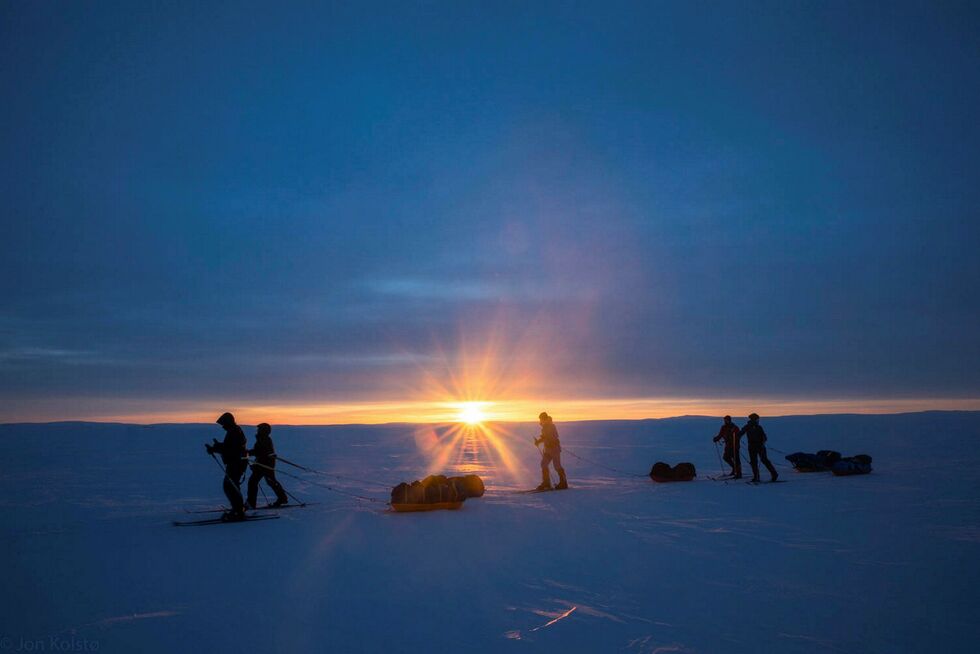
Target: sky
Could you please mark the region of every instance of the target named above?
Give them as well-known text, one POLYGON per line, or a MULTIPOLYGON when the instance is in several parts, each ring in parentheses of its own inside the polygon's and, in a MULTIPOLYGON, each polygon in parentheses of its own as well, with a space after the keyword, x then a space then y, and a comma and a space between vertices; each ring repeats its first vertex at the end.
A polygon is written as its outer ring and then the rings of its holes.
POLYGON ((441 418, 461 401, 482 401, 495 419, 533 419, 542 408, 563 419, 679 415, 980 408, 980 10, 975 3, 725 2, 605 2, 380 3, 8 2, 0 4, 0 292, 0 421, 56 420, 209 421, 227 409, 251 419, 298 423, 411 421, 441 418))

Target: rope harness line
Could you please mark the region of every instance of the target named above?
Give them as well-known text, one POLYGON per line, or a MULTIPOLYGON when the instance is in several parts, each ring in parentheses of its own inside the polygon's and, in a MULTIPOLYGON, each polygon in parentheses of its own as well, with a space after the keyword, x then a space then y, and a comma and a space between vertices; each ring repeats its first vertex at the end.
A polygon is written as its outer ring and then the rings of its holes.
MULTIPOLYGON (((282 488, 283 492, 290 498, 296 501, 301 506, 305 506, 307 502, 304 502, 288 491, 283 486, 282 488)), ((250 461, 249 464, 252 467, 260 467, 271 471, 275 474, 275 468, 259 463, 256 461, 250 461)), ((268 505, 268 499, 260 484, 259 488, 261 488, 263 495, 268 505)), ((281 473, 291 476, 280 470, 281 473)), ((267 479, 265 483, 269 483, 267 479)))
MULTIPOLYGON (((379 499, 365 496, 338 489, 331 486, 308 479, 280 470, 280 473, 299 481, 317 486, 333 492, 354 498, 360 500, 375 503, 383 503, 388 506, 391 503, 379 499)), ((276 468, 262 464, 256 462, 252 465, 275 471, 276 468)))
POLYGON ((563 448, 561 451, 570 455, 579 460, 627 477, 634 478, 641 478, 646 477, 649 475, 630 472, 602 464, 584 457, 578 455, 570 450, 563 448))
POLYGON ((354 478, 315 469, 292 462, 276 454, 276 460, 301 470, 322 476, 332 477, 346 481, 354 482, 386 489, 394 486, 375 481, 371 481, 354 478))

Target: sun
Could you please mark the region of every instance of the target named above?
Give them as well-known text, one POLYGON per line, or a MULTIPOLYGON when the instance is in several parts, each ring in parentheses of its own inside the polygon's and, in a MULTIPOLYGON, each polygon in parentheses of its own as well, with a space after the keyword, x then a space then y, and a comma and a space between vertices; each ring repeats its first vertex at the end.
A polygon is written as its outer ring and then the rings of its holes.
POLYGON ((482 408, 484 403, 476 402, 464 402, 459 405, 459 412, 457 417, 457 421, 471 425, 476 425, 482 423, 486 418, 482 408))

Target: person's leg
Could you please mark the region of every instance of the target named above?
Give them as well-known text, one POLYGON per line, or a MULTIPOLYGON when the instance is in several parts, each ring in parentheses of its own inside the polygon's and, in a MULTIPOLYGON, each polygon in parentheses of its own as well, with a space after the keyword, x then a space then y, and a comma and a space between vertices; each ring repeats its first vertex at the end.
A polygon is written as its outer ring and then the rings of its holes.
POLYGON ((276 495, 276 504, 284 504, 288 503, 288 498, 281 484, 277 479, 274 471, 270 470, 266 472, 265 477, 267 483, 276 495))
POLYGON ((726 446, 723 455, 723 459, 732 469, 732 475, 736 474, 735 473, 735 465, 733 457, 733 452, 730 446, 726 446))
POLYGON ((240 479, 239 471, 229 469, 226 474, 223 485, 223 489, 230 504, 232 512, 240 515, 244 515, 244 501, 239 486, 235 480, 240 479))
POLYGON ((538 488, 540 490, 551 489, 551 482, 548 467, 551 461, 551 456, 546 450, 542 454, 541 465, 542 477, 542 481, 538 488))
POLYGON ((749 447, 749 454, 750 464, 753 472, 753 476, 752 481, 759 481, 758 454, 758 448, 750 444, 749 447))
POLYGON ((561 489, 565 489, 568 487, 566 474, 561 462, 560 452, 555 452, 552 456, 552 461, 555 469, 559 476, 559 482, 556 488, 561 489))
POLYGON ((229 476, 232 481, 233 494, 232 507, 233 511, 244 514, 244 506, 245 500, 241 488, 241 483, 247 470, 247 465, 243 463, 233 470, 229 476))
POLYGON ((247 503, 249 507, 254 508, 256 507, 259 483, 265 475, 265 470, 257 466, 252 466, 247 487, 247 503))
POLYGON ((738 479, 742 478, 742 474, 740 453, 737 446, 733 447, 734 471, 734 477, 738 479))
MULTIPOLYGON (((764 465, 768 470, 771 476, 771 480, 774 481, 778 478, 778 473, 773 465, 768 458, 767 453, 766 447, 764 445, 759 448, 759 457, 764 465)), ((756 476, 758 476, 758 472, 756 472, 756 476)))

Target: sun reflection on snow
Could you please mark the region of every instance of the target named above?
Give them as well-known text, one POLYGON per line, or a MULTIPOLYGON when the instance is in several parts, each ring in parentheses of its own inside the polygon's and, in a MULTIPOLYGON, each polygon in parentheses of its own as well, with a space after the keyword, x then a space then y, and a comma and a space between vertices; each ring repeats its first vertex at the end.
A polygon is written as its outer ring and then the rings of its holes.
POLYGON ((472 425, 464 423, 450 423, 438 425, 422 425, 414 431, 415 444, 427 461, 427 474, 478 474, 487 482, 501 479, 511 485, 518 483, 524 476, 523 468, 519 466, 511 445, 516 436, 504 427, 490 423, 472 425))

